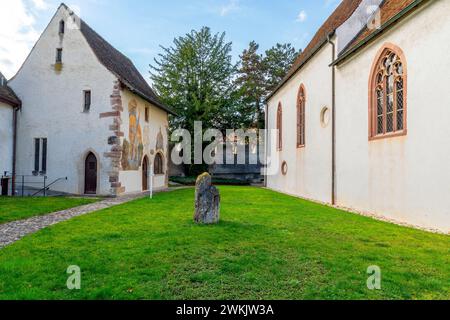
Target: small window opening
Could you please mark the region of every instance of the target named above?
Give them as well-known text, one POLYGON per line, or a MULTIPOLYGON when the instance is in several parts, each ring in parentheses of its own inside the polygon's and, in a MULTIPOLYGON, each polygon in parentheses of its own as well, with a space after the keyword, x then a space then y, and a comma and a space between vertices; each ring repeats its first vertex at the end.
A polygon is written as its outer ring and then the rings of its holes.
POLYGON ((145 121, 148 122, 149 122, 149 107, 145 107, 145 121))
POLYGON ((62 63, 62 54, 63 50, 62 48, 58 48, 57 51, 56 59, 56 63, 62 63))
POLYGON ((91 91, 89 90, 85 90, 84 93, 84 112, 89 112, 91 107, 91 91))
POLYGON ((59 26, 59 34, 62 35, 65 33, 65 22, 62 20, 61 19, 59 26))

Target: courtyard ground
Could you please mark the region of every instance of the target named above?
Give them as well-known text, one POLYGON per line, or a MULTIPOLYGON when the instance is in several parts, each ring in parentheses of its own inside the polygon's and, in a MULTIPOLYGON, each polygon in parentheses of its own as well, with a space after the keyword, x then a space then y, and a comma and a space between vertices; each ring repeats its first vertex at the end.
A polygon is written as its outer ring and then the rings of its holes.
POLYGON ((0 224, 8 223, 8 222, 26 219, 35 216, 39 216, 72 208, 92 203, 99 199, 82 198, 56 197, 0 197, 0 224))
POLYGON ((12 245, 0 250, 0 299, 450 299, 450 237, 393 225, 266 190, 249 187, 221 187, 222 203, 222 222, 216 226, 197 226, 192 222, 194 189, 186 189, 159 194, 152 200, 146 198, 76 218, 45 229, 12 245), (81 290, 69 291, 66 286, 68 266, 77 265, 81 270, 81 290), (368 266, 379 266, 382 273, 382 289, 372 291, 367 288, 368 266))

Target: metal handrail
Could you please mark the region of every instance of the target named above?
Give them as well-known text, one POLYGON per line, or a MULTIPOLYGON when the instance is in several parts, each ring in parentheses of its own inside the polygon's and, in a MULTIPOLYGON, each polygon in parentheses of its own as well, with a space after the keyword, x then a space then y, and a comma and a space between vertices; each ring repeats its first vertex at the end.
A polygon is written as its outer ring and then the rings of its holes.
POLYGON ((59 178, 54 181, 47 186, 45 185, 46 179, 46 177, 45 176, 44 183, 44 188, 38 191, 31 196, 33 197, 43 192, 44 198, 46 195, 46 191, 50 190, 50 187, 60 181, 65 180, 67 181, 68 179, 68 177, 63 178, 59 178))

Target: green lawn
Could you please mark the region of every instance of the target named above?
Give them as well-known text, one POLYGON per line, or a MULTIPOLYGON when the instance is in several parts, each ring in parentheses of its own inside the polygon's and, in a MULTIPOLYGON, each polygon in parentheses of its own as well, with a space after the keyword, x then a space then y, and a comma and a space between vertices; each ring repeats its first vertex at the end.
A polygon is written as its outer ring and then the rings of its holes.
POLYGON ((96 199, 77 198, 55 197, 38 198, 0 197, 0 225, 8 222, 30 218, 30 217, 43 215, 91 203, 97 201, 96 199))
POLYGON ((222 222, 216 226, 197 226, 192 222, 194 189, 185 189, 157 195, 154 200, 144 199, 73 219, 42 231, 0 251, 0 299, 253 299, 450 299, 450 237, 428 233, 381 222, 262 189, 247 187, 221 187, 222 201, 222 222), (71 265, 78 265, 82 271, 81 291, 69 291, 66 287, 66 269, 71 265), (382 272, 382 291, 367 290, 367 267, 378 265, 382 272))

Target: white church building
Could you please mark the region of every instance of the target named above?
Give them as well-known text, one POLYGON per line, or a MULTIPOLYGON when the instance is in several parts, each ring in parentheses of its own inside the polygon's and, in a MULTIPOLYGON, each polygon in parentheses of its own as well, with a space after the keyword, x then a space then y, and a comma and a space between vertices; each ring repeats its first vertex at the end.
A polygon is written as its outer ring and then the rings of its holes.
POLYGON ((66 177, 51 188, 62 193, 81 195, 88 194, 112 196, 149 190, 150 168, 154 171, 153 183, 155 190, 168 187, 168 115, 173 113, 170 108, 162 104, 131 61, 107 42, 66 6, 62 4, 37 42, 17 74, 7 83, 3 78, 0 88, 0 136, 1 142, 0 171, 16 176, 47 177, 48 183, 66 177))
POLYGON ((277 174, 267 176, 267 187, 281 192, 416 226, 450 232, 450 90, 450 0, 344 0, 318 31, 310 43, 297 59, 289 73, 268 100, 267 126, 277 132, 276 143, 268 143, 268 160, 277 159, 280 167, 277 174))
MULTIPOLYGON (((14 171, 14 164, 15 160, 12 156, 15 154, 14 150, 16 146, 15 144, 17 123, 17 114, 22 102, 8 85, 5 77, 0 72, 0 171, 1 169, 0 176, 5 176, 9 173, 14 171)), ((8 195, 8 181, 2 179, 0 187, 2 192, 0 194, 3 195, 8 195)))

